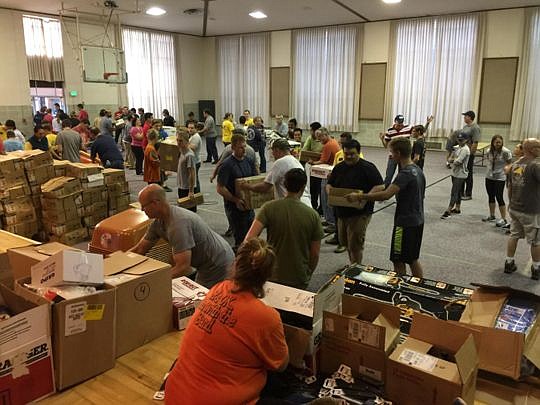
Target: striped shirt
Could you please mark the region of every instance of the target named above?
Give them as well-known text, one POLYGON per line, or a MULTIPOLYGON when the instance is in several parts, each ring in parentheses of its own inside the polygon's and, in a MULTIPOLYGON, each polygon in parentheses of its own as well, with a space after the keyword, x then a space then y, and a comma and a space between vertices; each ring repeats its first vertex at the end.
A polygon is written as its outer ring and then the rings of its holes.
POLYGON ((413 127, 412 125, 407 125, 405 126, 399 130, 393 127, 389 128, 385 134, 384 138, 385 142, 389 142, 393 139, 399 137, 410 138, 413 127))

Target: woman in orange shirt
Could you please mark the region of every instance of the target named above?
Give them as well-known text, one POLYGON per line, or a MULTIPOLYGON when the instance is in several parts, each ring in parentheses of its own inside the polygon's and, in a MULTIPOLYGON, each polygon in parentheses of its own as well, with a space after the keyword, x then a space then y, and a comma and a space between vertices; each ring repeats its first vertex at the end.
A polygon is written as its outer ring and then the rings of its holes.
POLYGON ((260 392, 266 384, 267 370, 284 370, 288 364, 288 349, 285 341, 283 327, 278 312, 258 299, 264 296, 263 285, 271 274, 277 259, 272 248, 263 239, 255 238, 243 243, 238 250, 231 278, 214 286, 199 306, 189 323, 182 340, 178 359, 166 382, 165 393, 165 401, 167 405, 177 404, 188 405, 192 404, 219 405, 254 404, 258 401, 260 392))
POLYGON ((147 135, 148 143, 145 149, 144 154, 144 172, 143 179, 149 184, 156 183, 161 185, 160 170, 160 163, 159 156, 156 150, 155 146, 157 142, 158 136, 157 131, 152 129, 148 131, 147 135))

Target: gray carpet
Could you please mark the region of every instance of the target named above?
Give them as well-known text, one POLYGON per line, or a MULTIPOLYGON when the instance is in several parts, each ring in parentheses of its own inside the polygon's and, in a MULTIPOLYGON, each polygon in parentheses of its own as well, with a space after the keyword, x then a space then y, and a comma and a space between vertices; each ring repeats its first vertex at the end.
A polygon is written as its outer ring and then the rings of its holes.
MULTIPOLYGON (((462 214, 453 216, 447 220, 441 220, 440 216, 448 205, 451 183, 449 176, 450 171, 445 167, 445 153, 437 151, 428 151, 424 170, 428 186, 426 191, 424 236, 420 258, 424 268, 425 277, 463 286, 467 286, 472 282, 496 285, 504 285, 540 294, 540 282, 530 280, 530 250, 525 241, 520 241, 516 255, 516 261, 519 271, 511 275, 503 274, 503 267, 506 254, 506 243, 508 236, 493 224, 481 222, 481 218, 487 215, 487 196, 484 185, 485 168, 475 166, 473 200, 462 202, 462 214)), ((375 204, 375 212, 368 228, 364 257, 364 263, 391 270, 392 264, 389 260, 390 242, 395 205, 392 201, 375 204)), ((217 233, 224 233, 227 227, 222 198, 216 193, 215 182, 210 184, 209 179, 215 166, 204 162, 200 172, 201 185, 206 204, 199 206, 198 213, 217 233)), ((309 290, 316 290, 337 270, 348 264, 347 253, 333 254, 334 246, 323 243, 319 264, 309 285, 309 290)), ((365 148, 363 152, 366 159, 375 163, 384 176, 387 154, 382 148, 365 148)), ((133 170, 127 170, 132 202, 136 200, 138 191, 145 185, 141 176, 136 176, 133 170)), ((168 196, 171 202, 176 200, 176 177, 174 173, 166 183, 174 190, 168 196)), ((203 151, 202 160, 207 155, 203 151)), ((219 144, 220 152, 223 146, 219 144)), ((233 240, 229 238, 231 245, 233 240)))

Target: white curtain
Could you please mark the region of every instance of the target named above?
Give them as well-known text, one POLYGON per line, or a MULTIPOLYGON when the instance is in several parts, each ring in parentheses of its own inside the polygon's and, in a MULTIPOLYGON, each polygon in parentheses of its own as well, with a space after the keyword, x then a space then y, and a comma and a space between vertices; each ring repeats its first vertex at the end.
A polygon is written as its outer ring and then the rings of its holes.
POLYGON ((30 80, 38 80, 51 82, 64 80, 63 53, 62 35, 60 21, 53 19, 29 16, 23 16, 23 25, 28 68, 30 80))
POLYGON ((533 8, 526 10, 526 20, 524 38, 524 43, 520 65, 519 84, 513 112, 513 116, 511 130, 511 140, 521 140, 533 137, 537 138, 540 137, 540 30, 540 8, 533 8))
POLYGON ((318 121, 324 126, 331 130, 353 130, 358 117, 355 98, 356 90, 357 53, 359 32, 357 26, 347 26, 345 27, 329 27, 294 30, 292 38, 293 72, 292 99, 292 114, 297 120, 300 126, 305 127, 314 121, 318 121))
POLYGON ((465 15, 405 20, 392 23, 391 65, 389 81, 390 95, 385 113, 385 122, 389 124, 393 122, 393 116, 402 113, 409 124, 424 124, 427 116, 433 114, 435 119, 429 132, 430 136, 443 136, 463 126, 462 112, 475 109, 479 71, 483 37, 483 16, 477 13, 465 15))
POLYGON ((220 118, 227 112, 231 112, 237 117, 246 109, 250 110, 252 116, 261 116, 265 122, 269 124, 269 92, 270 42, 268 33, 256 34, 236 36, 217 37, 217 55, 219 78, 220 106, 220 118))
POLYGON ((162 109, 168 109, 171 115, 181 122, 182 118, 178 114, 180 110, 176 77, 176 61, 174 39, 172 35, 157 32, 153 32, 124 28, 122 32, 128 78, 127 90, 129 106, 136 108, 142 107, 148 112, 152 112, 156 118, 161 116, 162 109))

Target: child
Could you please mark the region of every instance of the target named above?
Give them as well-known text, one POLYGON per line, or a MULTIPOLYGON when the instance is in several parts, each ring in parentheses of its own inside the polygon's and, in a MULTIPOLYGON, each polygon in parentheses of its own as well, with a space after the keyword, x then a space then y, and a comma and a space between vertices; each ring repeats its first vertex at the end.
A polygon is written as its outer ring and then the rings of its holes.
POLYGON ((452 185, 450 203, 446 211, 441 215, 441 219, 446 219, 450 217, 452 213, 456 214, 460 214, 461 196, 461 190, 466 179, 467 179, 468 173, 467 165, 470 157, 470 150, 467 144, 468 137, 464 133, 460 133, 457 138, 458 144, 448 162, 453 163, 452 172, 452 185))
POLYGON ((160 170, 160 163, 159 156, 156 150, 155 146, 157 142, 159 136, 157 130, 152 129, 147 132, 148 143, 145 149, 144 154, 144 174, 143 179, 149 184, 157 183, 157 184, 161 185, 160 170))
POLYGON ((425 131, 425 127, 422 125, 417 125, 413 127, 411 135, 415 139, 412 148, 412 154, 411 158, 414 163, 423 170, 424 166, 424 163, 426 148, 424 136, 425 131))

